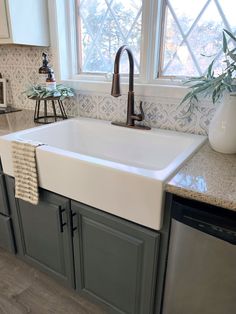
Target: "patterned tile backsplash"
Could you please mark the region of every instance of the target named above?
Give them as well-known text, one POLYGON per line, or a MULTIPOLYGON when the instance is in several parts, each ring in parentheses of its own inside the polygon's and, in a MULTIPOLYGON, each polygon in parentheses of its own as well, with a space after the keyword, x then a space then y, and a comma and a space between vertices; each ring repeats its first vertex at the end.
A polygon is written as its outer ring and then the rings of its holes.
MULTIPOLYGON (((187 114, 187 109, 185 105, 180 106, 180 99, 166 97, 164 98, 144 97, 136 97, 136 107, 138 111, 138 103, 142 100, 145 114, 145 124, 153 127, 173 130, 205 135, 207 132, 210 121, 215 111, 215 106, 210 102, 204 103, 204 105, 200 103, 191 115, 187 114)), ((79 112, 80 116, 115 121, 125 121, 126 119, 127 96, 122 96, 118 98, 114 98, 109 95, 86 95, 80 94, 78 97, 79 112)))
MULTIPOLYGON (((48 52, 50 63, 53 67, 53 58, 50 49, 37 47, 18 46, 10 45, 0 45, 0 71, 4 78, 8 79, 7 88, 7 102, 13 106, 28 109, 34 109, 34 101, 29 100, 23 92, 32 84, 37 84, 40 80, 40 76, 37 69, 41 66, 42 60, 42 51, 48 52)), ((200 103, 191 115, 186 114, 186 108, 184 105, 180 106, 180 99, 167 97, 163 98, 151 97, 144 97, 138 96, 136 99, 136 106, 142 99, 145 116, 145 124, 155 127, 199 134, 207 134, 208 127, 211 119, 216 109, 209 100, 209 102, 200 103)), ((115 98, 107 94, 87 95, 79 92, 74 99, 65 102, 65 107, 68 115, 75 116, 79 116, 116 121, 125 121, 126 115, 126 96, 115 98)))

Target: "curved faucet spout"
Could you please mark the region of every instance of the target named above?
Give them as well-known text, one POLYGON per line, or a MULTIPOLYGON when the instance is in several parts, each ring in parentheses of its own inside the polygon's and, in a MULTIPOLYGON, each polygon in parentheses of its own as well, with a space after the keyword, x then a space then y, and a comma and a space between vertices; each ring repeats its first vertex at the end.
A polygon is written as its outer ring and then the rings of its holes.
POLYGON ((122 57, 124 51, 126 51, 128 55, 129 61, 129 91, 132 92, 133 92, 134 88, 134 59, 133 54, 131 50, 127 45, 122 45, 118 50, 116 54, 114 66, 113 83, 114 89, 112 86, 112 96, 117 97, 121 96, 120 91, 120 70, 119 72, 120 63, 121 55, 122 57))
POLYGON ((112 83, 111 94, 112 96, 117 97, 121 96, 120 87, 120 70, 119 72, 120 63, 121 55, 122 57, 124 51, 126 51, 128 55, 129 61, 129 89, 128 93, 127 114, 127 120, 126 124, 114 123, 112 124, 129 127, 134 127, 144 129, 151 129, 148 127, 139 125, 135 125, 135 121, 141 121, 144 119, 144 115, 141 103, 140 106, 141 114, 135 114, 134 111, 134 59, 133 54, 131 50, 127 45, 122 45, 118 50, 116 54, 114 66, 114 71, 112 83))

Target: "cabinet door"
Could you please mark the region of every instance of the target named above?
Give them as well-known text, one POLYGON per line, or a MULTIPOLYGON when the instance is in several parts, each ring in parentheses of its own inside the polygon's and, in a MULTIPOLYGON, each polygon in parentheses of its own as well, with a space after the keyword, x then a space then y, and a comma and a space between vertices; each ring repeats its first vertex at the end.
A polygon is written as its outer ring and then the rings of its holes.
POLYGON ((49 29, 48 6, 48 0, 0 0, 0 44, 18 44, 40 46, 49 46, 49 29))
POLYGON ((6 0, 0 0, 0 38, 5 39, 9 38, 9 32, 7 16, 6 5, 6 0))
POLYGON ((51 275, 55 277, 68 286, 74 286, 74 278, 71 233, 69 223, 69 200, 44 190, 40 190, 40 200, 38 205, 33 205, 27 202, 17 199, 16 200, 15 214, 13 214, 14 225, 18 248, 18 254, 21 256, 27 261, 37 266, 51 275))
POLYGON ((9 251, 10 252, 15 253, 15 245, 14 240, 12 227, 11 220, 9 217, 5 216, 0 214, 0 247, 9 251))
POLYGON ((74 236, 73 240, 74 246, 76 285, 77 290, 95 298, 107 306, 110 312, 119 313, 148 314, 153 312, 154 294, 158 252, 159 234, 150 230, 79 203, 72 201, 72 209, 74 213, 74 236))

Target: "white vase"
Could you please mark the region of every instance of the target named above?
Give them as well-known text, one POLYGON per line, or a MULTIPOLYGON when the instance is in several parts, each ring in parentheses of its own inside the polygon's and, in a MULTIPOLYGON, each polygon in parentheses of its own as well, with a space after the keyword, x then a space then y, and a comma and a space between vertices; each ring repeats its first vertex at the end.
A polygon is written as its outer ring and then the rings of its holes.
POLYGON ((224 97, 211 122, 209 128, 209 141, 211 146, 214 150, 222 153, 231 154, 236 153, 236 93, 227 93, 224 97))

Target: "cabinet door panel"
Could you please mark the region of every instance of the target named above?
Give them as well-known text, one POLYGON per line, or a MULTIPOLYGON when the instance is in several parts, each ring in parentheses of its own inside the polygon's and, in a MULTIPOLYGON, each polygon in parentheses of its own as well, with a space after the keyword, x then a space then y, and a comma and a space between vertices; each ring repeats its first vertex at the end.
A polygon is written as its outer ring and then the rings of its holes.
POLYGON ((62 254, 64 250, 64 242, 63 238, 64 234, 59 231, 59 206, 41 201, 37 206, 32 205, 29 203, 19 200, 19 206, 20 210, 19 214, 22 227, 24 241, 23 242, 25 255, 38 262, 43 264, 58 273, 65 275, 66 273, 64 261, 62 254))
POLYGON ((15 235, 18 255, 25 260, 59 280, 66 286, 74 287, 74 277, 73 254, 71 235, 71 230, 69 221, 70 211, 70 203, 68 199, 45 190, 40 189, 40 199, 38 205, 33 205, 27 202, 14 198, 14 179, 6 176, 6 181, 15 235))
POLYGON ((136 314, 141 313, 145 314, 152 313, 153 309, 155 280, 157 261, 157 252, 159 235, 156 233, 113 216, 84 205, 72 202, 72 209, 76 214, 78 228, 75 233, 74 240, 74 247, 77 289, 82 292, 93 297, 107 305, 110 311, 116 313, 132 313, 136 314))
POLYGON ((124 233, 112 229, 103 224, 98 223, 90 219, 82 218, 82 237, 83 241, 82 245, 83 257, 83 282, 82 284, 87 291, 108 302, 116 307, 128 312, 129 313, 135 313, 135 307, 138 305, 129 301, 131 300, 135 300, 140 292, 136 287, 140 287, 142 264, 142 253, 143 241, 141 241, 124 233), (96 268, 94 268, 94 262, 96 262, 96 268), (125 304, 123 308, 121 308, 121 304, 125 304))
POLYGON ((0 38, 5 39, 9 38, 9 33, 7 17, 6 5, 6 1, 4 0, 0 0, 0 38))
POLYGON ((4 175, 2 174, 0 174, 0 215, 1 213, 5 215, 10 215, 8 203, 7 193, 6 191, 4 175))
POLYGON ((15 253, 15 247, 13 235, 13 232, 10 218, 3 215, 0 215, 0 247, 5 249, 13 253, 15 253))

